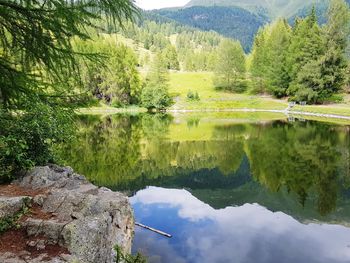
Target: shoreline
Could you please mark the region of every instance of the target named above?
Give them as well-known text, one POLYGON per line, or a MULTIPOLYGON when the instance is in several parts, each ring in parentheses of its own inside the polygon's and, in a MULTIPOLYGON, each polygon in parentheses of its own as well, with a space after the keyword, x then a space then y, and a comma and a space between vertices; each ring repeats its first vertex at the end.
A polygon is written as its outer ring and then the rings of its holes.
MULTIPOLYGON (((265 109, 243 108, 230 108, 216 109, 205 108, 201 109, 167 109, 166 112, 169 113, 194 113, 227 112, 241 112, 252 113, 256 112, 277 113, 283 114, 287 117, 299 116, 314 117, 322 118, 327 119, 333 119, 349 121, 350 123, 350 116, 338 114, 326 113, 321 113, 306 111, 291 110, 283 109, 285 110, 271 109, 265 109)), ((86 109, 86 108, 77 110, 77 113, 81 115, 106 115, 124 113, 136 114, 141 113, 145 113, 148 111, 143 108, 101 108, 95 107, 97 108, 86 109)))
POLYGON ((253 112, 261 112, 280 113, 286 115, 287 117, 291 115, 300 115, 325 118, 337 119, 348 120, 350 121, 350 116, 340 115, 336 114, 332 114, 316 113, 304 111, 299 111, 279 110, 257 109, 208 109, 188 110, 184 109, 180 110, 174 109, 172 110, 167 110, 167 112, 174 113, 180 113, 201 112, 248 112, 246 113, 253 112))

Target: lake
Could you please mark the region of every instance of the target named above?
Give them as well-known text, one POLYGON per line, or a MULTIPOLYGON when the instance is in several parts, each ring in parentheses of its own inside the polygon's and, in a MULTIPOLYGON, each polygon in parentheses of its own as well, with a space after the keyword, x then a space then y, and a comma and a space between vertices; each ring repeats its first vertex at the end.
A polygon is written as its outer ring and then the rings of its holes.
POLYGON ((200 263, 233 262, 305 263, 320 262, 329 263, 350 262, 350 126, 290 118, 289 121, 284 115, 261 113, 193 113, 172 115, 160 114, 149 114, 101 116, 80 116, 77 121, 78 137, 72 144, 63 146, 60 151, 63 161, 97 185, 124 192, 129 196, 135 212, 136 221, 174 235, 170 239, 136 226, 133 252, 139 251, 146 256, 150 262, 179 263, 186 262, 200 263))

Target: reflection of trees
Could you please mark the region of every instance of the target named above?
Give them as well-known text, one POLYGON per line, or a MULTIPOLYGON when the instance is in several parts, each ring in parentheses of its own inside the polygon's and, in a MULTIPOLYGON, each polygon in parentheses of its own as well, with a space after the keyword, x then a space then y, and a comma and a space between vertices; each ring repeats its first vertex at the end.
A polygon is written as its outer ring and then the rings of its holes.
POLYGON ((101 119, 86 119, 78 123, 79 135, 76 141, 72 145, 67 146, 62 154, 63 158, 79 172, 87 176, 91 180, 101 185, 111 185, 110 182, 121 183, 125 180, 132 178, 135 174, 139 165, 140 153, 139 141, 141 136, 137 117, 123 116, 114 116, 101 119))
MULTIPOLYGON (((234 129, 242 133, 242 127, 236 126, 229 130, 217 128, 213 131, 213 140, 207 141, 189 141, 175 142, 167 139, 168 132, 172 119, 169 115, 161 114, 145 114, 136 116, 122 115, 102 118, 94 117, 81 117, 78 123, 79 135, 74 144, 66 147, 62 154, 63 158, 79 172, 86 175, 97 184, 113 187, 127 189, 128 185, 140 177, 144 182, 166 176, 173 176, 181 170, 181 173, 189 173, 203 169, 213 169, 217 168, 225 175, 234 173, 239 167, 244 155, 243 146, 243 140, 237 135, 231 135, 234 129)), ((146 185, 140 185, 141 189, 146 185)))
MULTIPOLYGON (((261 184, 271 191, 278 192, 283 188, 297 195, 300 203, 305 206, 306 201, 316 199, 317 209, 323 216, 335 208, 340 187, 345 194, 350 195, 350 191, 345 192, 344 187, 350 185, 349 157, 350 141, 349 130, 343 127, 313 122, 297 123, 274 122, 269 124, 249 124, 213 125, 211 140, 172 141, 168 138, 173 118, 163 114, 145 114, 136 116, 122 115, 102 118, 94 117, 81 117, 78 123, 79 135, 76 141, 62 151, 62 158, 79 172, 86 175, 97 184, 119 189, 141 189, 149 184, 168 183, 179 187, 188 186, 204 189, 208 186, 212 189, 220 189, 224 183, 232 187, 241 187, 234 178, 243 172, 237 172, 244 162, 247 164, 244 173, 249 174, 249 165, 244 156, 248 156, 251 174, 261 184), (164 179, 170 176, 174 178, 164 179)), ((200 121, 197 128, 194 124, 190 129, 201 129, 200 121)), ((241 174, 242 180, 243 184, 248 179, 241 174)), ((242 196, 249 194, 246 189, 242 196)))
POLYGON ((315 191, 317 195, 318 211, 324 215, 335 209, 339 181, 337 180, 339 163, 341 157, 339 147, 336 146, 342 143, 339 140, 339 134, 333 130, 331 126, 324 124, 308 122, 304 123, 287 124, 279 122, 261 129, 257 129, 254 134, 247 142, 248 155, 250 160, 252 174, 259 182, 265 185, 272 191, 278 191, 282 186, 286 186, 288 190, 297 194, 299 198, 300 202, 303 206, 311 191, 315 191))

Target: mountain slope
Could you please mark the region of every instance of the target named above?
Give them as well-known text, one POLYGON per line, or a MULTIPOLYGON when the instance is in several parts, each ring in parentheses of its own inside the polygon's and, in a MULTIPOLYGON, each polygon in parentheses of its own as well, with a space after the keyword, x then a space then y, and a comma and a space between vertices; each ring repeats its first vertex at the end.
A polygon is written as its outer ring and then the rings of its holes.
POLYGON ((166 9, 155 11, 160 15, 174 20, 180 23, 207 31, 213 30, 225 36, 239 40, 242 44, 245 51, 249 51, 256 33, 258 29, 268 21, 265 17, 254 14, 244 9, 235 7, 228 7, 214 6, 210 7, 198 6, 181 9, 166 9))
POLYGON ((240 7, 252 12, 261 14, 263 12, 272 19, 279 17, 284 17, 289 18, 294 16, 301 10, 307 7, 314 5, 318 6, 320 4, 328 3, 328 0, 191 0, 185 7, 200 6, 233 6, 240 7))

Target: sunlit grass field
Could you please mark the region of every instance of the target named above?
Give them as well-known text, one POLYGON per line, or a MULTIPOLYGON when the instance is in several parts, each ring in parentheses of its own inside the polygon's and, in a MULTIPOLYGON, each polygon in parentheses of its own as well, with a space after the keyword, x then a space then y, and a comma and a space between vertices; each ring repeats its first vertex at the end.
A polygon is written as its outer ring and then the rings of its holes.
POLYGON ((311 105, 303 106, 296 106, 293 110, 297 111, 314 113, 329 114, 341 115, 346 116, 350 116, 350 105, 348 104, 333 104, 331 105, 321 105, 315 106, 311 105))
MULTIPOLYGON (((212 81, 213 73, 209 72, 170 72, 169 91, 174 98, 174 104, 169 110, 198 111, 198 112, 213 111, 219 111, 252 110, 252 109, 269 111, 274 110, 285 110, 288 106, 287 100, 281 100, 275 99, 269 96, 251 95, 246 93, 242 94, 238 94, 216 90, 212 81), (197 92, 200 98, 200 101, 191 101, 186 98, 189 91, 197 92)), ((320 105, 295 106, 292 111, 297 111, 324 114, 330 114, 346 116, 350 116, 350 104, 349 99, 345 99, 345 102, 341 104, 320 105)), ((87 109, 81 109, 79 113, 86 114, 110 114, 124 112, 143 112, 147 110, 136 106, 120 109, 115 108, 104 105, 87 109)))
MULTIPOLYGON (((242 110, 246 109, 269 110, 283 110, 287 108, 288 104, 287 100, 279 100, 268 96, 264 96, 244 94, 238 94, 216 90, 214 87, 212 79, 214 73, 206 72, 172 72, 170 75, 170 92, 175 98, 175 104, 170 108, 174 110, 223 110, 238 109, 242 110), (200 101, 189 101, 186 94, 190 91, 199 93, 200 101)), ((348 100, 341 104, 302 106, 297 106, 292 110, 324 114, 332 114, 337 115, 350 116, 350 104, 348 100)))
POLYGON ((174 96, 175 103, 172 108, 173 109, 202 110, 229 109, 253 109, 276 110, 284 110, 288 105, 287 101, 277 100, 270 97, 254 96, 247 94, 238 94, 216 90, 214 87, 212 79, 214 73, 206 72, 174 72, 170 74, 170 93, 174 96), (200 101, 189 101, 187 98, 188 91, 197 92, 200 98, 200 101))

